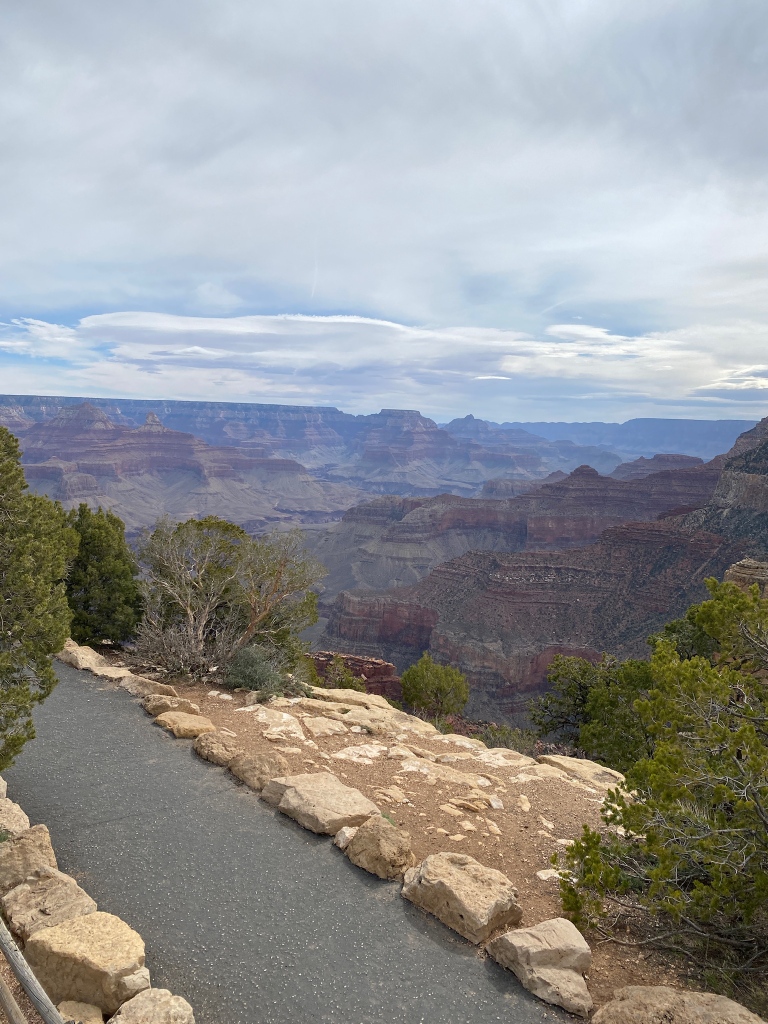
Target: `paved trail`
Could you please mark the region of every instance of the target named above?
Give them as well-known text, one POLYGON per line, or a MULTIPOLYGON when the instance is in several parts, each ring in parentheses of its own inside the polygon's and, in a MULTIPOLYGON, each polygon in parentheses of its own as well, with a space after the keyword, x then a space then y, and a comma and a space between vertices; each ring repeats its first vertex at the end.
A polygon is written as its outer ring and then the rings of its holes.
POLYGON ((428 1024, 539 1024, 572 1019, 525 994, 514 978, 446 928, 399 897, 396 885, 383 883, 353 866, 324 838, 317 837, 268 808, 224 771, 196 758, 188 742, 174 740, 154 725, 126 692, 107 688, 92 676, 59 665, 60 685, 35 715, 37 735, 6 774, 12 798, 20 802, 34 822, 48 824, 61 868, 75 875, 104 910, 120 915, 144 936, 153 983, 185 996, 193 1004, 198 1024, 428 1024))

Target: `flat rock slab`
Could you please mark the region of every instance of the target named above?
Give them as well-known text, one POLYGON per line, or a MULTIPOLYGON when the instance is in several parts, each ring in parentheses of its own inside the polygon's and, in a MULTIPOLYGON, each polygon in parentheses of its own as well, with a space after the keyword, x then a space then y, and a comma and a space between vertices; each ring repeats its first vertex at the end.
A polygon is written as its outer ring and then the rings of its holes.
POLYGON ((218 730, 201 734, 193 741, 193 750, 202 758, 220 766, 227 767, 242 751, 235 738, 227 735, 218 730))
POLYGON ((122 1005, 115 1015, 110 1020, 109 1024, 170 1024, 195 1024, 193 1010, 189 1003, 181 997, 172 994, 169 990, 151 988, 140 993, 122 1005))
POLYGON ((503 873, 483 865, 470 856, 457 853, 439 853, 428 856, 419 866, 406 871, 402 895, 475 944, 483 942, 495 931, 518 924, 522 916, 522 910, 517 901, 517 889, 503 873))
POLYGON ((195 738, 203 733, 216 731, 216 727, 207 717, 199 715, 193 715, 182 712, 170 711, 162 714, 155 718, 155 723, 173 734, 176 738, 195 738))
POLYGON ((374 759, 379 757, 387 752, 387 747, 377 742, 355 745, 344 748, 331 755, 334 759, 345 760, 359 764, 372 764, 374 759))
POLYGON ((158 693, 154 693, 145 697, 142 702, 144 709, 154 717, 169 711, 176 711, 194 715, 200 715, 200 709, 198 705, 184 698, 171 696, 158 693))
POLYGON ((94 671, 95 668, 106 666, 106 660, 90 647, 78 645, 74 640, 68 638, 64 647, 56 656, 62 662, 80 670, 94 671))
POLYGON ((18 836, 0 844, 0 894, 4 894, 19 885, 39 868, 58 868, 47 827, 43 824, 29 828, 18 836))
POLYGON ((592 1024, 766 1024, 763 1020, 738 1003, 720 995, 672 989, 665 986, 629 986, 614 991, 614 999, 599 1009, 592 1018, 592 1024))
POLYGON ((276 751, 262 754, 239 753, 228 765, 230 772, 247 786, 252 789, 260 792, 269 781, 276 778, 285 776, 290 769, 288 760, 276 751))
POLYGON ((30 828, 30 822, 28 817, 21 807, 13 801, 4 797, 0 799, 0 833, 4 832, 12 836, 16 836, 30 828))
POLYGON ((35 933, 26 944, 25 958, 53 1002, 72 1000, 97 1005, 106 1013, 114 1013, 122 1003, 150 986, 149 972, 144 966, 144 943, 140 936, 117 916, 97 911, 93 913, 35 933))
POLYGON ((491 956, 504 967, 514 972, 525 988, 544 1001, 563 1007, 570 1012, 586 1017, 594 1006, 582 974, 588 972, 591 961, 590 947, 576 927, 568 919, 556 918, 531 927, 508 932, 490 942, 486 948, 491 956))
POLYGON ((276 778, 267 783, 261 793, 262 799, 295 820, 304 827, 316 833, 334 835, 345 826, 359 826, 371 816, 380 814, 378 807, 358 790, 345 786, 335 775, 323 772, 276 778))
POLYGON ((74 1001, 65 1000, 59 1004, 57 1008, 62 1017, 65 1022, 73 1021, 77 1024, 103 1024, 104 1019, 100 1008, 91 1004, 74 1001))
POLYGON ((599 790, 606 790, 615 788, 625 781, 624 775, 619 772, 590 760, 559 755, 542 755, 536 759, 540 764, 549 765, 565 772, 568 776, 599 790))
POLYGON ((267 740, 278 741, 295 739, 304 740, 304 733, 298 719, 294 716, 287 713, 260 705, 254 713, 254 719, 268 726, 263 735, 267 740))
POLYGON ((65 921, 93 913, 97 910, 97 904, 77 883, 74 878, 53 868, 46 867, 37 870, 22 883, 3 895, 1 902, 3 913, 9 924, 10 930, 25 943, 40 929, 57 926, 65 921))
POLYGON ((357 866, 385 880, 396 880, 402 878, 406 871, 417 863, 411 847, 411 837, 408 832, 392 824, 382 816, 371 816, 358 827, 354 835, 345 848, 349 860, 357 866))
POLYGON ((379 708, 390 713, 396 710, 386 699, 380 695, 343 688, 334 688, 312 687, 312 694, 315 699, 365 708, 379 708))
POLYGON ((342 722, 334 721, 322 716, 313 717, 309 716, 302 720, 303 725, 310 733, 315 738, 320 737, 346 734, 348 730, 342 722))

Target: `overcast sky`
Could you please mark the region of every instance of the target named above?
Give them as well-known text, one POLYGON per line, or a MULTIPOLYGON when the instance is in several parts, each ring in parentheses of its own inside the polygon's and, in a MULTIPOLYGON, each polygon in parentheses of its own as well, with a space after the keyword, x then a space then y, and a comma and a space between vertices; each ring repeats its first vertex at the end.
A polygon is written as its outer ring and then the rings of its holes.
POLYGON ((396 0, 146 0, 0 2, 0 391, 325 404, 358 413, 405 406, 442 419, 469 412, 496 420, 623 420, 633 416, 759 417, 768 414, 768 10, 766 0, 396 0))

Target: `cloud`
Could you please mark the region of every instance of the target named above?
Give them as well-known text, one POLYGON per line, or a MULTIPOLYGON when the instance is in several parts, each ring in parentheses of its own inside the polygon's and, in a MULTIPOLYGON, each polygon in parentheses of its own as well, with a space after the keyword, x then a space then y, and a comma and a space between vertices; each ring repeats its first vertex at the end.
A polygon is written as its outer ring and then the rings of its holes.
POLYGON ((370 412, 382 407, 415 407, 441 420, 470 411, 490 419, 561 418, 569 411, 581 412, 581 418, 626 419, 633 415, 677 415, 748 418, 768 412, 768 367, 762 364, 745 365, 744 356, 765 346, 766 326, 752 323, 637 335, 613 335, 587 324, 557 324, 540 336, 490 328, 413 326, 360 316, 266 315, 235 317, 194 317, 152 313, 122 312, 87 316, 72 328, 25 319, 7 325, 0 344, 7 345, 9 391, 24 391, 24 383, 36 380, 35 392, 271 402, 311 405, 335 405, 351 412, 370 412))
POLYGON ((459 412, 493 406, 498 419, 542 414, 585 419, 650 408, 718 415, 740 403, 754 411, 761 385, 737 374, 764 362, 768 316, 768 138, 754 128, 768 119, 763 42, 768 22, 765 0, 659 0, 621 5, 609 0, 479 0, 475 3, 282 0, 281 4, 188 1, 140 0, 118 5, 82 0, 65 17, 55 0, 13 5, 0 38, 0 185, 4 202, 0 257, 0 363, 6 388, 110 390, 168 389, 168 397, 226 393, 324 401, 360 408, 406 403, 459 412))

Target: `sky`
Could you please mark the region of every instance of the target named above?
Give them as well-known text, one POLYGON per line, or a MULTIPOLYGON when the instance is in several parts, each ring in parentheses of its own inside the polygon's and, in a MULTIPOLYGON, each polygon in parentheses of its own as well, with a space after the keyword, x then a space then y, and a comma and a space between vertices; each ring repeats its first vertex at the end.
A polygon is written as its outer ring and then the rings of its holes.
POLYGON ((636 416, 750 419, 768 415, 768 5, 762 0, 514 0, 279 0, 125 0, 118 4, 39 0, 0 8, 0 392, 334 405, 352 413, 415 407, 441 421, 468 413, 494 420, 623 420, 636 416))

